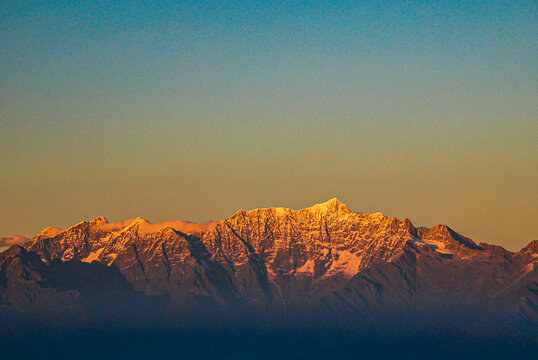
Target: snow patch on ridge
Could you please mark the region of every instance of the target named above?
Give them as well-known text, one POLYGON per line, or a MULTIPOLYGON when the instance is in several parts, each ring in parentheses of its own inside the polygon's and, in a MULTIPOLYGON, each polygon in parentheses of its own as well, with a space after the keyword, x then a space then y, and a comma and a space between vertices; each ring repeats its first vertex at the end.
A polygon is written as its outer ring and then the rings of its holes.
POLYGON ((337 208, 342 208, 346 210, 350 211, 345 204, 342 204, 338 199, 334 198, 331 199, 325 202, 318 204, 316 204, 308 208, 302 210, 316 210, 324 212, 327 212, 332 209, 337 208))
POLYGON ((434 250, 439 253, 444 254, 452 254, 452 252, 447 249, 446 248, 446 244, 440 241, 431 240, 427 240, 415 238, 416 239, 410 239, 409 241, 416 245, 417 243, 427 245, 434 250))
POLYGON ((368 215, 370 216, 370 217, 378 219, 383 218, 386 216, 380 212, 376 212, 368 215))
POLYGON ((327 271, 326 276, 330 276, 335 274, 340 273, 348 277, 354 276, 357 272, 361 263, 361 256, 356 256, 358 255, 346 250, 332 250, 333 260, 328 270, 327 271))
POLYGON ((187 234, 196 233, 202 232, 206 230, 210 227, 215 225, 216 223, 212 222, 206 223, 194 223, 186 221, 180 220, 170 221, 158 223, 153 224, 147 221, 140 222, 138 226, 138 234, 145 235, 160 232, 166 228, 170 228, 187 234))
POLYGON ((296 269, 296 273, 307 274, 313 276, 314 274, 314 267, 315 263, 314 260, 310 259, 309 259, 300 267, 296 269))
POLYGON ((53 237, 64 231, 65 230, 60 228, 49 226, 48 226, 35 236, 38 237, 49 237, 47 238, 53 237))
POLYGON ((286 216, 287 213, 289 209, 282 207, 274 207, 276 208, 271 208, 271 209, 275 214, 278 217, 282 217, 286 216))
POLYGON ((171 228, 177 231, 187 234, 200 233, 210 228, 216 224, 216 222, 199 223, 195 223, 181 220, 169 221, 158 223, 151 223, 147 220, 140 217, 129 219, 122 222, 111 224, 100 225, 101 228, 106 229, 112 229, 109 231, 121 230, 122 233, 131 229, 136 229, 137 234, 143 236, 145 235, 158 233, 167 228, 171 228))
POLYGON ((101 231, 106 232, 110 232, 120 230, 133 223, 136 219, 137 218, 132 218, 123 221, 111 223, 105 220, 104 222, 99 222, 94 228, 101 231))
POLYGON ((99 260, 99 256, 102 252, 105 249, 103 248, 99 248, 97 251, 93 252, 92 252, 85 258, 81 261, 88 263, 91 263, 92 261, 99 260))

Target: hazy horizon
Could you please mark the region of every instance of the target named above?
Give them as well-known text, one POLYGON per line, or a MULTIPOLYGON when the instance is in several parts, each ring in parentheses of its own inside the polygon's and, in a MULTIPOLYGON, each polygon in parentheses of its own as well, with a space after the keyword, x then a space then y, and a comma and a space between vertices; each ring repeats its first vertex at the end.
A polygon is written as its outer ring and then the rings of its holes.
POLYGON ((477 242, 498 244, 514 252, 538 237, 538 95, 538 34, 535 1, 430 3, 385 1, 371 5, 349 1, 293 2, 112 2, 107 5, 57 0, 40 4, 22 1, 0 4, 0 165, 3 171, 0 181, 0 237, 15 234, 33 236, 47 226, 65 227, 103 215, 111 222, 140 216, 154 223, 179 219, 198 222, 223 219, 240 210, 278 206, 300 209, 336 197, 353 211, 408 218, 418 227, 445 224, 477 242))

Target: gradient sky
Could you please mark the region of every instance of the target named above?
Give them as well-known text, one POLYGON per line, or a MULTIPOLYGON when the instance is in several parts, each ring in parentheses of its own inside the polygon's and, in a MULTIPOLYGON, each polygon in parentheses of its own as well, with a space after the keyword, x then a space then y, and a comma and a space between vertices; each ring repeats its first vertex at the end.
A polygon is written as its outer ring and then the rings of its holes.
POLYGON ((444 223, 476 241, 495 243, 516 251, 538 235, 538 21, 536 1, 419 1, 154 1, 3 1, 0 9, 0 237, 15 233, 32 236, 48 225, 63 227, 104 214, 112 222, 140 215, 153 222, 176 219, 203 221, 231 216, 237 209, 277 206, 301 208, 336 197, 357 212, 379 212, 400 218, 409 217, 417 227, 444 223))

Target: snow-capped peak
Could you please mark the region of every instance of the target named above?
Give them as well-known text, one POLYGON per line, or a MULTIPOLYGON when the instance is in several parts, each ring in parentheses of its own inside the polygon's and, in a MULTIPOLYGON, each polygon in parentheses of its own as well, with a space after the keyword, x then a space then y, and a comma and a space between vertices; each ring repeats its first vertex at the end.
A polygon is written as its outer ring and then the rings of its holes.
POLYGON ((306 209, 309 209, 323 212, 327 212, 337 210, 343 210, 348 212, 352 212, 351 211, 346 205, 342 203, 336 198, 331 198, 325 202, 314 205, 306 209))

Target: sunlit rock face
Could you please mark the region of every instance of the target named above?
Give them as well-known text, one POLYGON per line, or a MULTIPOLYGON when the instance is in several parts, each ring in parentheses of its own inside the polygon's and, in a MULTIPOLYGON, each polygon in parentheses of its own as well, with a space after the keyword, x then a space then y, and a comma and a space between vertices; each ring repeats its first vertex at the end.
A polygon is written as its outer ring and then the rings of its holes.
POLYGON ((135 288, 150 294, 185 292, 218 298, 235 297, 260 305, 297 300, 344 282, 362 270, 376 263, 391 261, 401 255, 408 241, 417 241, 417 231, 407 219, 401 222, 394 218, 388 218, 379 213, 369 215, 354 213, 335 198, 325 203, 297 211, 284 208, 259 209, 247 212, 241 211, 229 218, 213 224, 168 223, 162 226, 137 218, 121 223, 110 224, 102 217, 80 223, 68 229, 57 232, 44 231, 25 244, 26 248, 37 253, 46 263, 53 260, 90 262, 95 260, 108 265, 116 265, 135 288))
POLYGON ((356 313, 358 318, 367 318, 373 313, 390 314, 389 309, 427 309, 432 312, 467 306, 470 313, 478 308, 498 311, 531 321, 538 320, 536 291, 538 275, 536 246, 534 242, 518 253, 509 252, 500 247, 486 244, 477 244, 444 225, 416 229, 408 219, 401 221, 378 213, 368 214, 355 213, 334 198, 327 202, 297 211, 285 208, 274 208, 239 211, 231 217, 215 223, 197 224, 181 221, 153 224, 141 218, 131 219, 117 223, 110 223, 103 217, 79 223, 67 229, 48 228, 24 244, 24 248, 35 254, 46 264, 54 261, 91 263, 96 261, 106 266, 117 268, 135 291, 151 296, 168 295, 167 309, 171 314, 198 311, 211 307, 225 314, 240 308, 255 312, 280 312, 294 314, 313 312, 319 314, 356 313))
POLYGON ((10 359, 20 357, 21 351, 28 350, 30 359, 40 357, 42 348, 57 349, 57 357, 78 357, 82 346, 94 358, 154 357, 156 353, 171 358, 239 358, 253 349, 258 349, 251 358, 326 358, 416 358, 417 350, 427 357, 466 358, 471 352, 481 358, 523 358, 538 351, 538 241, 534 241, 517 253, 484 243, 477 244, 444 225, 418 229, 407 219, 389 218, 380 213, 368 214, 355 213, 334 198, 324 203, 300 210, 274 208, 239 211, 229 218, 217 222, 198 224, 178 220, 155 225, 140 217, 110 224, 103 216, 63 229, 49 227, 21 245, 14 245, 0 254, 0 346, 10 359))

